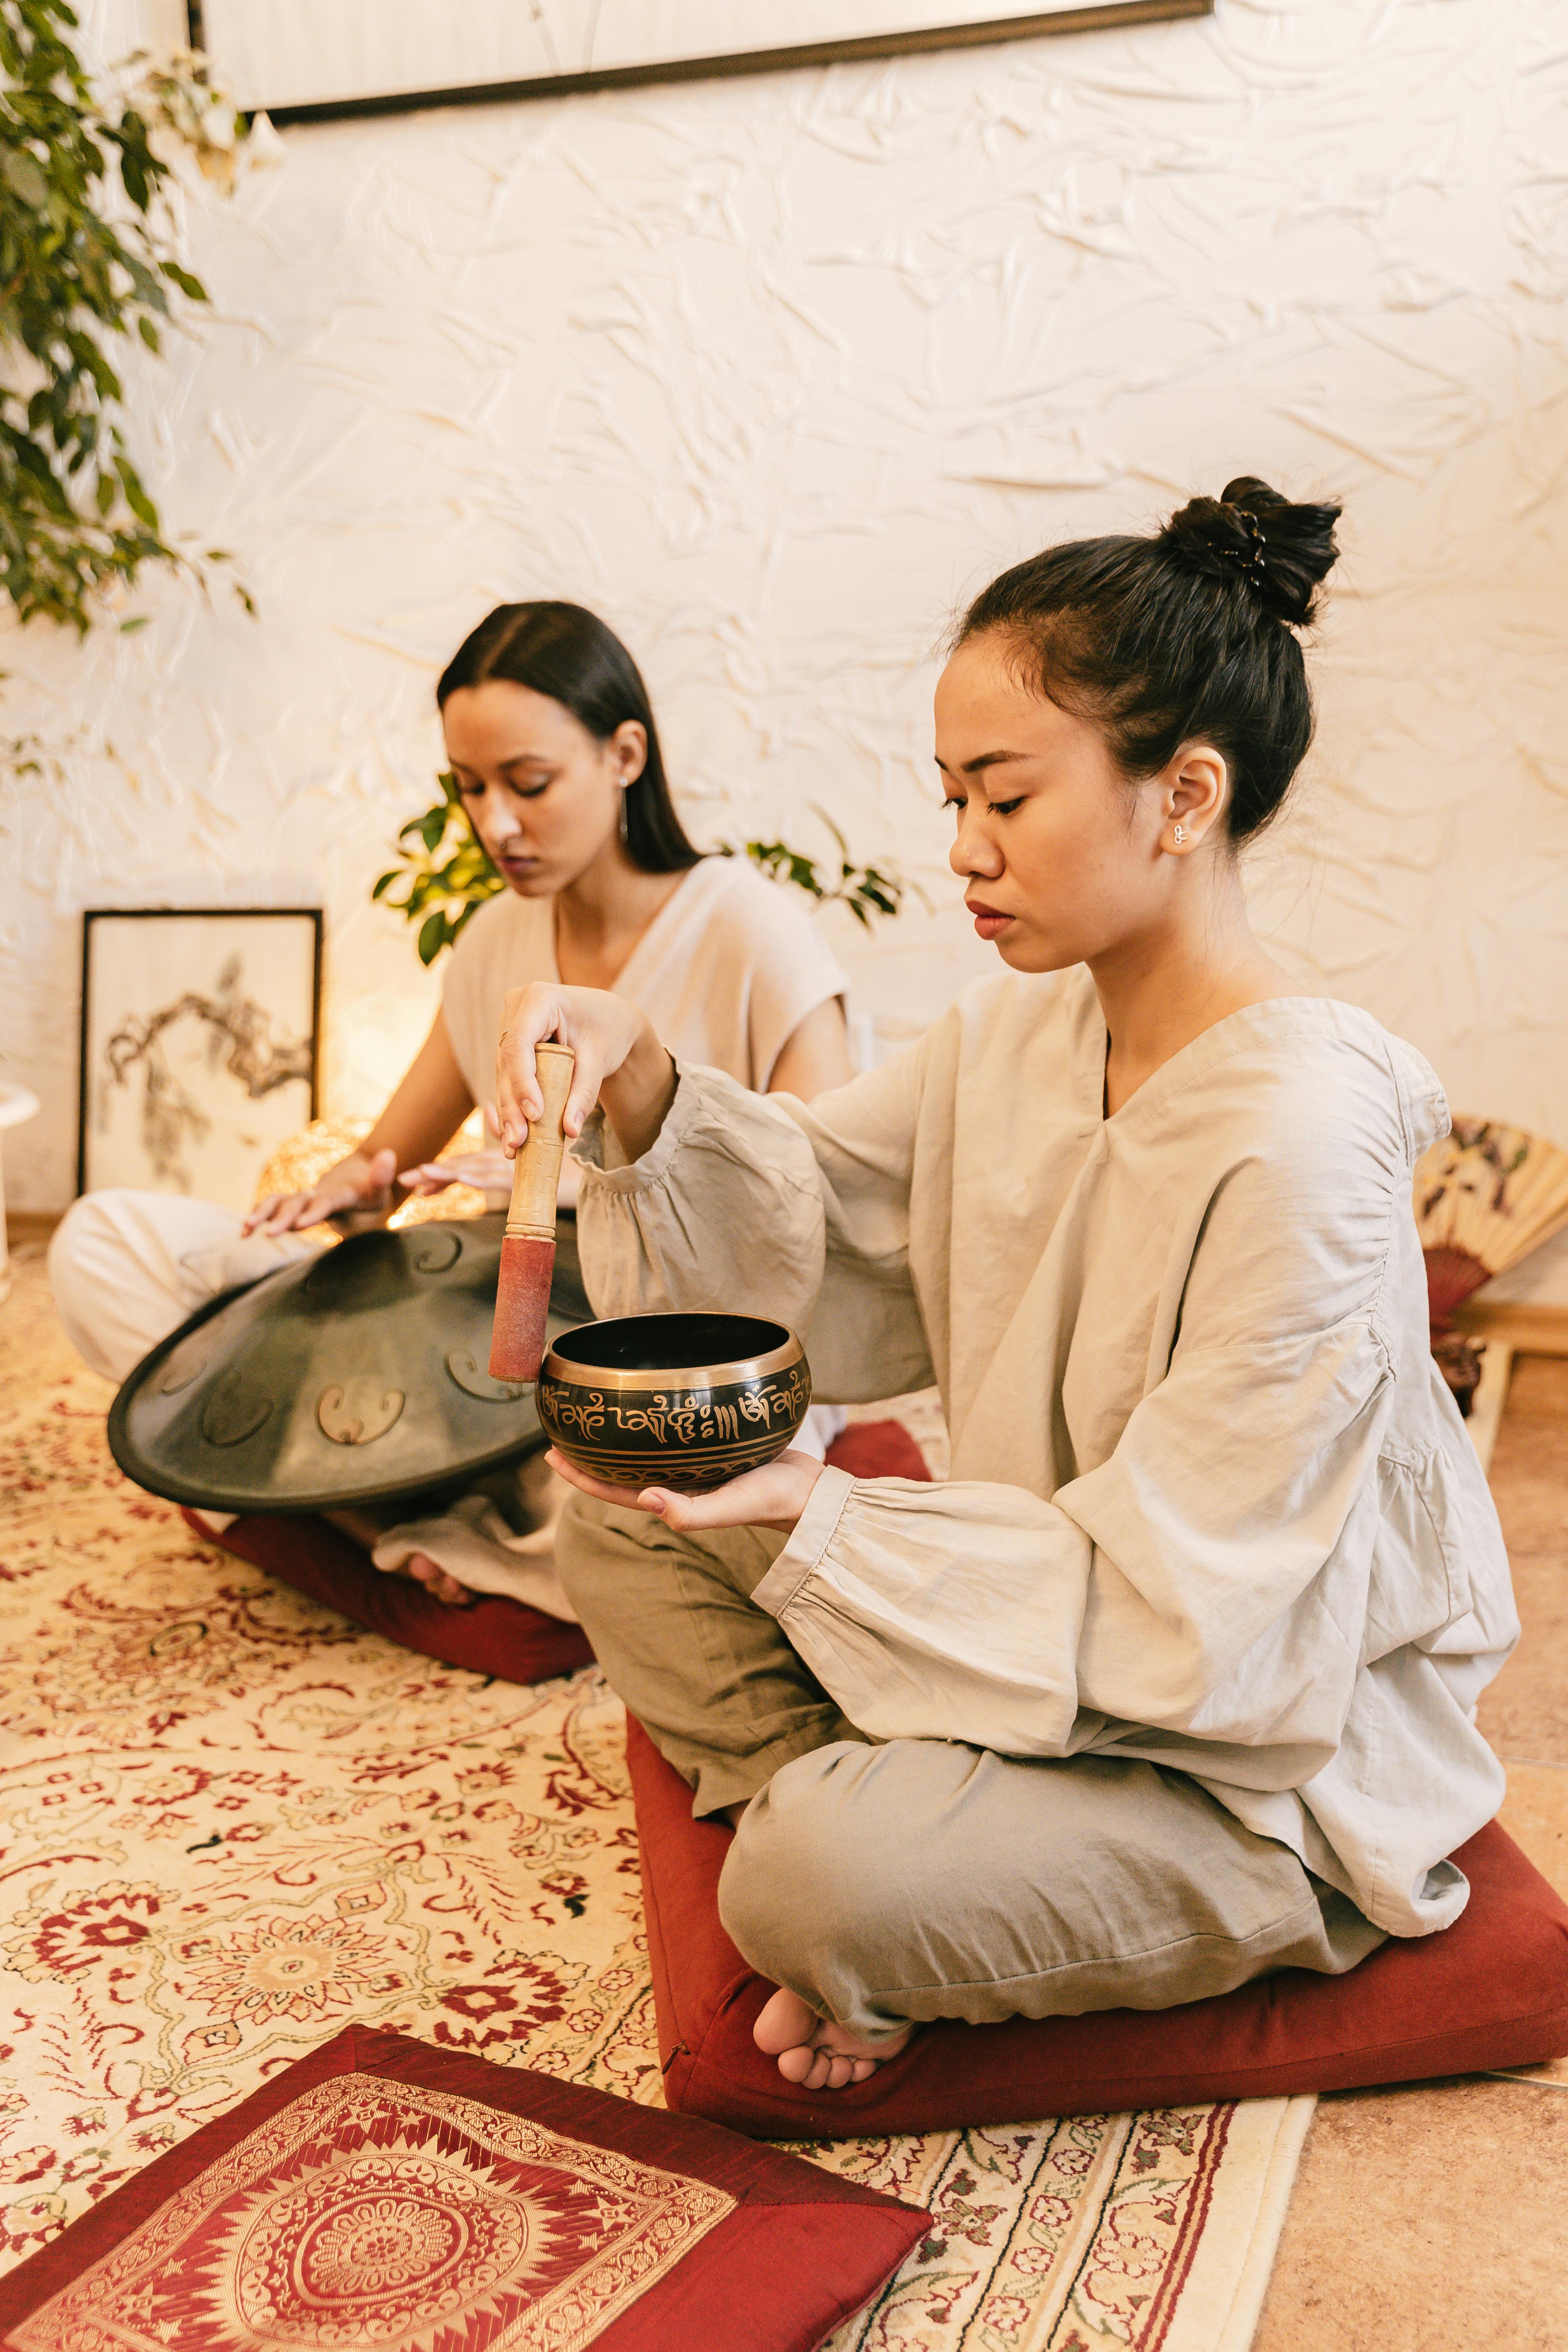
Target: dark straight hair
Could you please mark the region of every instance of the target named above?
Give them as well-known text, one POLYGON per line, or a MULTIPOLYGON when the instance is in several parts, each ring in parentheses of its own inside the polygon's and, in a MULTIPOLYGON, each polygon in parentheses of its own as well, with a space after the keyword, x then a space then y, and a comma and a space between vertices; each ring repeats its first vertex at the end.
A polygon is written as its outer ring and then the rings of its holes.
POLYGON ((700 862, 702 855, 688 838, 673 805, 647 688, 628 650, 605 623, 584 607, 561 601, 535 601, 498 606, 464 639, 436 687, 438 708, 456 691, 498 678, 517 683, 560 703, 600 742, 607 741, 623 723, 635 720, 646 730, 647 751, 643 772, 624 793, 626 849, 634 863, 647 873, 683 871, 700 862))

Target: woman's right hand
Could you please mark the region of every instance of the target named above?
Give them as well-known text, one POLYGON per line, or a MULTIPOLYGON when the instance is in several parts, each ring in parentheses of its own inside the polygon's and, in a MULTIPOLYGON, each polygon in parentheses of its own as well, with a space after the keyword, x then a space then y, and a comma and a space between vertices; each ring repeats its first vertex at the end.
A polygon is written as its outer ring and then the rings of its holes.
POLYGON ((497 1109, 502 1145, 510 1158, 525 1139, 530 1122, 542 1113, 533 1050, 540 1042, 552 1039, 572 1048, 577 1061, 563 1118, 563 1133, 569 1141, 577 1137, 595 1103, 601 1100, 624 1150, 632 1160, 640 1158, 657 1138, 675 1093, 677 1075, 674 1063, 640 1008, 612 992, 536 983, 507 994, 502 1034, 498 1054, 497 1109))
POLYGON ((257 1234, 270 1238, 327 1222, 347 1234, 382 1224, 393 1207, 391 1190, 397 1157, 388 1147, 368 1158, 362 1152, 353 1152, 328 1171, 310 1191, 267 1196, 251 1210, 242 1227, 242 1237, 257 1234))

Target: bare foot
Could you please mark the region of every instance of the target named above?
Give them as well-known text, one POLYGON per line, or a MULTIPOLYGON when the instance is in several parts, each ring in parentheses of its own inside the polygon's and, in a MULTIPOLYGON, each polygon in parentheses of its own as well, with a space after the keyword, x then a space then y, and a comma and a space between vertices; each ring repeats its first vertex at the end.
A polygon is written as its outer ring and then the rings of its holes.
POLYGON ((461 1585, 427 1555, 416 1551, 411 1554, 401 1570, 395 1570, 420 1582, 436 1599, 449 1605, 461 1607, 472 1605, 479 1596, 476 1592, 461 1585))
MULTIPOLYGON (((399 1568, 382 1571, 417 1580, 438 1600, 452 1606, 470 1606, 479 1596, 456 1580, 427 1555, 414 1551, 399 1568)), ((395 1516, 390 1512, 376 1513, 351 1508, 341 1508, 323 1515, 369 1554, 395 1516)))
POLYGON ((759 2048, 774 2057, 784 2079, 809 2090, 837 2090, 868 2079, 881 2063, 902 2051, 915 2029, 912 2024, 899 2034, 874 2042, 853 2034, 830 2021, 822 2020, 795 1994, 782 1989, 772 1995, 756 2021, 752 2035, 759 2048))

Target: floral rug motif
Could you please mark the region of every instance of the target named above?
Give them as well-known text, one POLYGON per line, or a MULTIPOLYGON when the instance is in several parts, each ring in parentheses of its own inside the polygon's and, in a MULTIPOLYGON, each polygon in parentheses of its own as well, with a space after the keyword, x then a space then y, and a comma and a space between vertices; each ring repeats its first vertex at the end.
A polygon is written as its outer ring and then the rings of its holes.
MULTIPOLYGON (((363 1633, 188 1533, 175 1512, 121 1479, 103 1444, 109 1386, 80 1368, 54 1323, 37 1257, 23 1254, 0 1324, 0 2268, 22 2259, 156 2155, 353 2021, 658 2105, 660 2086, 620 1707, 595 1670, 531 1689, 440 1666, 363 1633)), ((1278 2100, 963 2133, 812 2145, 801 2153, 933 2211, 935 2228, 873 2307, 832 2339, 842 2352, 1246 2352, 1312 2102, 1278 2100)))

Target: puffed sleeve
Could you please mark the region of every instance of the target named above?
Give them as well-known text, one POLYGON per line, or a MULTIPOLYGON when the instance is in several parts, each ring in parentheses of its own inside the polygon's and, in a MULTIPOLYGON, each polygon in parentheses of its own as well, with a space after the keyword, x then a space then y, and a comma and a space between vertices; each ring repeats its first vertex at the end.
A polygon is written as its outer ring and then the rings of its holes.
POLYGON ((1394 1393, 1393 1360, 1378 1320, 1394 1202, 1409 1183, 1403 1143, 1394 1131, 1313 1137, 1230 1170, 1215 1191, 1190 1270, 1179 1335, 1167 1368, 1133 1408, 1109 1458, 1046 1498, 1014 1486, 963 1480, 931 1486, 822 1474, 805 1515, 753 1599, 778 1617, 794 1644, 851 1720, 873 1737, 948 1737, 1022 1756, 1054 1756, 1135 1725, 1142 1755, 1168 1739, 1193 1770, 1193 1744, 1257 1748, 1256 1786, 1296 1786, 1335 1752, 1358 1669, 1379 1516, 1378 1454, 1394 1393))
POLYGON ((854 1402, 929 1384, 932 1377, 928 1343, 909 1268, 910 1177, 924 1058, 921 1046, 805 1106, 789 1096, 758 1097, 719 1070, 682 1067, 674 1103, 656 1142, 637 1163, 614 1165, 614 1134, 595 1113, 575 1150, 585 1169, 578 1207, 579 1244, 589 1296, 599 1316, 711 1309, 766 1317, 785 1323, 804 1339, 818 1399, 854 1402))

